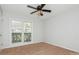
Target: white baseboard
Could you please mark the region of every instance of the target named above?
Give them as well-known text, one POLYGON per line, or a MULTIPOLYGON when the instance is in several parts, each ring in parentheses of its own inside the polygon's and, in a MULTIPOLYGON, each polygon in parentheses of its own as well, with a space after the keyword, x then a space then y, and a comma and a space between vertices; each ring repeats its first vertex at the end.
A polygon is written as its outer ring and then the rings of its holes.
POLYGON ((49 42, 44 42, 52 45, 58 46, 62 48, 64 48, 72 51, 77 52, 79 53, 79 51, 77 50, 72 49, 61 45, 49 42))

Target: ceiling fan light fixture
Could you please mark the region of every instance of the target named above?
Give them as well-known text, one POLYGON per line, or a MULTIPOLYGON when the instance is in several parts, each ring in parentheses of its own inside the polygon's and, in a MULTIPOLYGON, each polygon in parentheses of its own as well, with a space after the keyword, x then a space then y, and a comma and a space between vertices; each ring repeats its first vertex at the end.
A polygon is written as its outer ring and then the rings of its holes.
POLYGON ((28 5, 27 7, 34 9, 36 10, 30 13, 31 14, 35 13, 39 16, 43 16, 43 12, 47 12, 50 13, 51 11, 52 10, 44 9, 43 9, 46 4, 40 4, 42 5, 37 5, 39 6, 35 7, 28 5))
POLYGON ((43 13, 40 9, 37 13, 38 16, 43 16, 43 13))

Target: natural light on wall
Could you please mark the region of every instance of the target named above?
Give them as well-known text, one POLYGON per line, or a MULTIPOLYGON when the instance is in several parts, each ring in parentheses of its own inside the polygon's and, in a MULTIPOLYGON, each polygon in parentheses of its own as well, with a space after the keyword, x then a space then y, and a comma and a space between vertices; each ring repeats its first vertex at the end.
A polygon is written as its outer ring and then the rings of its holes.
POLYGON ((15 21, 13 19, 12 24, 12 43, 23 42, 21 41, 26 42, 30 42, 31 41, 32 29, 32 23, 31 22, 27 22, 15 21))

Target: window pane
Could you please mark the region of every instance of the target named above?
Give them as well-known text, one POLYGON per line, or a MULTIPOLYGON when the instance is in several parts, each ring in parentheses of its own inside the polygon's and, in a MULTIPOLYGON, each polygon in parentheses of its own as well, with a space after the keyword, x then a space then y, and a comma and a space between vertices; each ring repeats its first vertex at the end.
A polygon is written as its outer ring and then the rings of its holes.
POLYGON ((26 33, 31 33, 32 27, 31 22, 25 22, 24 24, 24 28, 26 33))
POLYGON ((23 23, 19 21, 12 21, 12 32, 22 32, 23 28, 23 23))
POLYGON ((28 42, 31 41, 31 33, 24 33, 24 42, 28 42))
POLYGON ((12 43, 21 42, 22 37, 22 33, 12 33, 12 43))

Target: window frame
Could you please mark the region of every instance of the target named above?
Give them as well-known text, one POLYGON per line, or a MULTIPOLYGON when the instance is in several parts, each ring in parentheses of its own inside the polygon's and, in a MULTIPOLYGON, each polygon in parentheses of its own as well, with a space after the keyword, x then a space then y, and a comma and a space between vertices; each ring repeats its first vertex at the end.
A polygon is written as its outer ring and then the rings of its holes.
MULTIPOLYGON (((28 21, 20 21, 18 22, 26 23, 30 23, 31 25, 31 32, 30 32, 31 34, 31 38, 29 40, 31 41, 24 41, 24 33, 26 33, 25 30, 25 25, 23 23, 23 30, 21 31, 22 35, 22 39, 21 42, 31 42, 32 40, 32 26, 33 28, 32 22, 28 21)), ((11 28, 11 34, 15 32, 12 32, 12 27, 11 28)), ((11 42, 14 43, 21 43, 19 42, 11 42)), ((13 20, 10 22, 14 21, 18 21, 16 20, 13 20)), ((11 36, 12 40, 11 41, 13 40, 12 35, 11 36)), ((11 25, 12 26, 12 22, 11 25)), ((20 33, 19 31, 18 33, 20 33)), ((29 33, 29 32, 28 31, 28 33, 29 33)))

